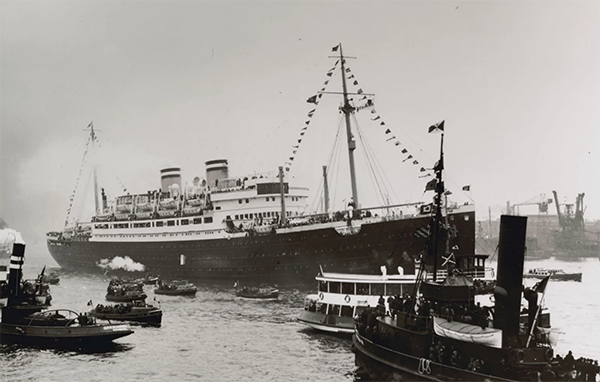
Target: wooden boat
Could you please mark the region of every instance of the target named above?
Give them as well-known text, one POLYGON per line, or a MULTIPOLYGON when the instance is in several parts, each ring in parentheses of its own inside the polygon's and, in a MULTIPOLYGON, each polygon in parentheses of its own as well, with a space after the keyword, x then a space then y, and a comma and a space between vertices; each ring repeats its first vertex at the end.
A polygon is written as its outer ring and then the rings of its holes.
POLYGON ((149 324, 160 325, 162 320, 162 310, 159 308, 149 304, 144 301, 135 301, 131 303, 125 303, 113 305, 105 305, 99 304, 93 309, 89 313, 90 316, 100 319, 122 321, 128 321, 149 324))
POLYGON ((550 281, 571 281, 582 282, 582 273, 567 273, 560 269, 533 268, 523 275, 524 278, 535 279, 542 279, 550 275, 550 281))
POLYGON ((178 281, 177 280, 167 283, 160 281, 158 285, 154 290, 155 294, 167 295, 178 296, 195 296, 197 291, 197 287, 190 283, 186 281, 178 281))
POLYGON ((279 295, 279 290, 276 288, 268 286, 252 287, 247 287, 245 286, 235 292, 237 297, 247 298, 254 299, 277 299, 279 295))

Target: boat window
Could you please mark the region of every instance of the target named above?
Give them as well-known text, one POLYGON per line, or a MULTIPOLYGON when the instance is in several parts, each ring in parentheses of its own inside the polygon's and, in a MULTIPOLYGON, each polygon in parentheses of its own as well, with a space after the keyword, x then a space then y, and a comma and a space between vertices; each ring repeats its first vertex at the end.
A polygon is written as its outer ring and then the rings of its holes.
POLYGON ((165 222, 162 221, 157 221, 156 223, 156 227, 163 227, 163 223, 165 222))
POLYGON ((374 283, 375 284, 371 284, 371 295, 379 296, 384 294, 384 284, 380 284, 374 283))
POLYGON ((247 202, 245 203, 249 203, 249 199, 244 200, 247 202))
POLYGON ((204 219, 204 223, 211 223, 213 222, 213 218, 211 217, 205 217, 204 219))
POLYGON ((355 312, 355 316, 360 315, 366 308, 367 307, 361 306, 356 306, 355 312))
POLYGON ((341 309, 341 316, 344 317, 353 317, 352 315, 353 311, 353 307, 351 306, 342 306, 341 309))
POLYGON ((175 225, 175 221, 171 220, 169 221, 167 221, 167 226, 173 226, 175 225))
POLYGON ((400 294, 401 294, 401 285, 399 284, 386 284, 386 289, 385 294, 389 296, 400 294))
POLYGON ((355 294, 354 287, 354 283, 349 283, 343 282, 342 285, 342 294, 355 294))
POLYGON ((365 283, 357 283, 356 286, 356 294, 361 295, 368 295, 369 293, 369 284, 365 283))
POLYGON ((181 225, 187 225, 189 224, 189 220, 185 219, 186 220, 181 220, 181 225))
POLYGON ((316 308, 317 312, 321 313, 326 314, 327 308, 327 304, 325 304, 318 302, 316 308))
POLYGON ((193 224, 201 224, 202 222, 202 218, 194 218, 193 220, 193 224))
POLYGON ((329 285, 329 292, 332 293, 340 293, 340 282, 330 282, 329 285))
POLYGON ((318 285, 320 293, 321 292, 328 292, 328 288, 327 283, 326 281, 319 281, 319 285, 318 285))
POLYGON ((330 305, 329 314, 332 315, 338 316, 340 312, 340 306, 338 305, 330 305))

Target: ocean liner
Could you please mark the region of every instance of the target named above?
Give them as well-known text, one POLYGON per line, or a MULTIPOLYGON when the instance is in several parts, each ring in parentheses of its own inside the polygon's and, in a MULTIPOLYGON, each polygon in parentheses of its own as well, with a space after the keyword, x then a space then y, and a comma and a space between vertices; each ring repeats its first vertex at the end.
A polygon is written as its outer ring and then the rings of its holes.
MULTIPOLYGON (((97 183, 94 174, 95 214, 88 222, 66 222, 63 231, 47 233, 47 246, 53 258, 64 268, 88 272, 102 272, 108 263, 118 257, 142 266, 137 269, 167 277, 197 280, 239 280, 245 284, 256 282, 288 285, 312 283, 320 265, 325 269, 349 273, 378 274, 383 265, 391 271, 403 266, 405 274, 415 274, 414 260, 424 248, 429 232, 431 205, 422 202, 365 207, 359 202, 354 164, 355 137, 362 136, 351 131, 350 119, 360 110, 374 110, 372 99, 360 90, 349 93, 346 81, 349 71, 340 44, 334 48, 337 60, 327 77, 339 66, 342 80, 342 103, 340 109, 345 127, 352 196, 343 211, 334 211, 329 206, 327 167, 323 171, 322 210, 318 213, 304 213, 310 190, 290 184, 285 175, 288 167, 281 166, 272 174, 231 177, 227 158, 206 161, 206 178, 195 177, 191 185, 183 181, 180 167, 165 168, 160 171, 160 189, 137 194, 125 194, 109 200, 105 191, 97 183)), ((444 216, 451 234, 450 244, 466 253, 474 253, 475 223, 475 210, 472 204, 445 203, 444 216)), ((325 93, 324 89, 307 101, 316 104, 325 93)), ((91 124, 89 143, 93 146, 98 140, 91 124)))

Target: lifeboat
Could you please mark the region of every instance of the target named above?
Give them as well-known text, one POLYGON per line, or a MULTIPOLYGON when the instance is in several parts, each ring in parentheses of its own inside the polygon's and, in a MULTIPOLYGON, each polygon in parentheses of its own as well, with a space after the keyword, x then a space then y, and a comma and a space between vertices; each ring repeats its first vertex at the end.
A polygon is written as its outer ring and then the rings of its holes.
POLYGON ((177 206, 177 201, 171 198, 167 198, 169 199, 165 199, 159 202, 160 207, 164 209, 175 209, 177 206))
POLYGON ((136 210, 139 211, 151 211, 153 207, 151 203, 150 202, 146 202, 144 203, 138 203, 136 206, 136 210))
POLYGON ((201 206, 204 202, 204 200, 199 198, 197 199, 189 199, 187 200, 187 204, 193 207, 201 206))
POLYGON ((500 348, 502 347, 502 330, 486 327, 486 328, 461 322, 451 321, 438 317, 434 317, 434 330, 436 334, 442 337, 452 338, 461 341, 475 343, 491 347, 500 348))
POLYGON ((120 205, 116 205, 116 210, 123 213, 130 213, 132 210, 132 204, 118 204, 120 205))

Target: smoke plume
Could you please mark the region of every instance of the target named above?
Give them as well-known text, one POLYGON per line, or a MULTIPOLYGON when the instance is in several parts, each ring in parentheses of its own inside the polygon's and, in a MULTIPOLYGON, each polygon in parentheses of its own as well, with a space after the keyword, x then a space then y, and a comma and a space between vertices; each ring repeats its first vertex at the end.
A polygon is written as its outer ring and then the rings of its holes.
POLYGON ((129 256, 122 257, 116 255, 112 260, 106 259, 101 259, 96 265, 105 270, 111 270, 122 269, 130 272, 141 271, 145 271, 145 266, 132 260, 129 256))
POLYGON ((13 244, 16 243, 25 244, 25 243, 20 233, 10 228, 6 228, 4 229, 0 229, 0 255, 11 255, 13 248, 13 244))

